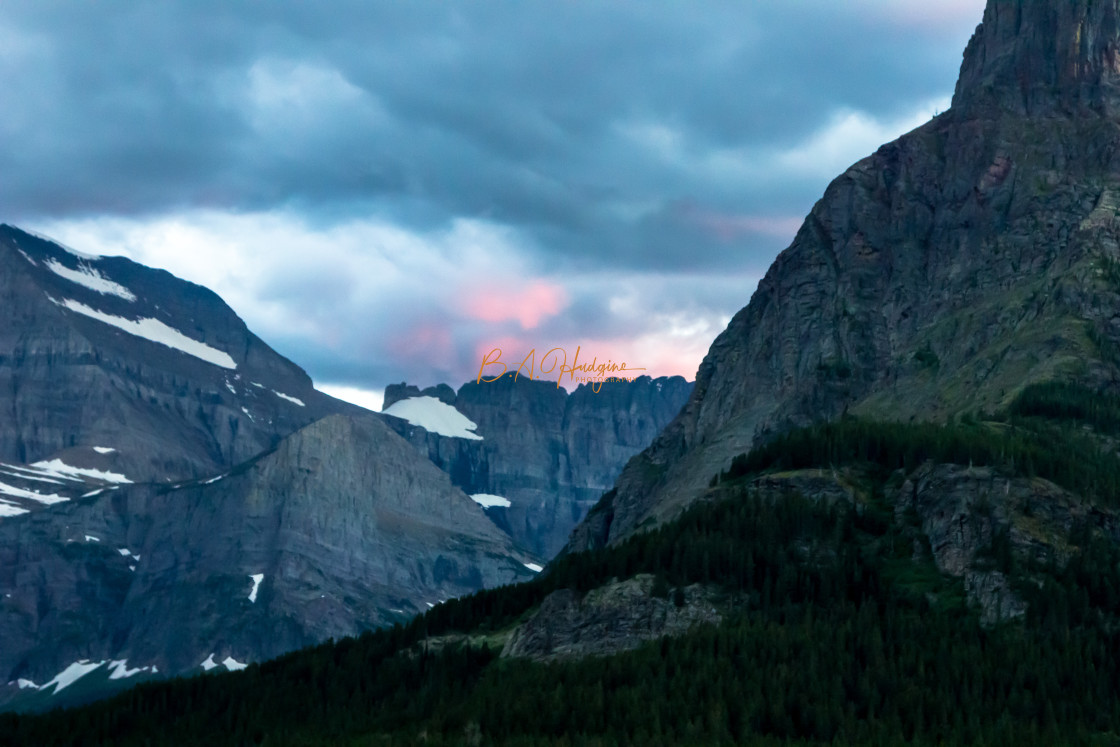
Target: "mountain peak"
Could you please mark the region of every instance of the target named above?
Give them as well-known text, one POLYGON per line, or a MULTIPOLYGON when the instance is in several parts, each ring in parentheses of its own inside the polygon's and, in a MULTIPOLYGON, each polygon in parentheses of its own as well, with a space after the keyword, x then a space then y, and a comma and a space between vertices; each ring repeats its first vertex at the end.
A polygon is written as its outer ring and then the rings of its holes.
POLYGON ((967 45, 952 105, 959 111, 975 112, 993 108, 1031 114, 1089 109, 1104 114, 1120 113, 1120 0, 988 0, 982 21, 967 45))

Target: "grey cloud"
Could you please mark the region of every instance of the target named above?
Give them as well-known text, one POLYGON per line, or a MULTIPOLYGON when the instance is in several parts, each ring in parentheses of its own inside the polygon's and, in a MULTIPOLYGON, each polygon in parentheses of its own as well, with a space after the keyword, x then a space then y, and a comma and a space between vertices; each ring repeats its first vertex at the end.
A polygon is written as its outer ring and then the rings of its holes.
POLYGON ((375 211, 432 223, 470 215, 517 226, 538 237, 535 247, 553 260, 623 267, 716 267, 745 252, 763 258, 776 250, 773 238, 747 235, 736 250, 672 216, 672 203, 685 199, 742 213, 803 214, 824 183, 775 173, 748 184, 660 161, 654 152, 619 135, 621 126, 649 124, 677 133, 690 157, 723 147, 761 152, 793 147, 845 107, 890 120, 951 89, 962 46, 981 11, 961 12, 960 21, 926 28, 895 23, 900 11, 871 3, 802 2, 655 4, 623 1, 608 3, 218 3, 83 4, 42 2, 5 3, 0 9, 2 34, 27 42, 0 60, 0 79, 11 92, 0 115, 1 202, 16 220, 106 214, 144 216, 204 205, 233 210, 294 210, 312 219, 375 211), (337 89, 313 85, 305 109, 281 96, 273 108, 253 108, 252 75, 263 69, 290 76, 296 68, 336 76, 337 89), (628 216, 618 208, 639 201, 654 205, 643 217, 628 216))

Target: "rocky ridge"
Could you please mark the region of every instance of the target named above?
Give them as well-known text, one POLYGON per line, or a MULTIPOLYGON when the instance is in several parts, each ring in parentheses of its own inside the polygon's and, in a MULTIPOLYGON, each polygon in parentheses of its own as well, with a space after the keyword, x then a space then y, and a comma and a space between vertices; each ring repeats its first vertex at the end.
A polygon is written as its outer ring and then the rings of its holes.
POLYGON ((579 550, 619 541, 642 526, 669 518, 702 494, 709 480, 735 457, 779 431, 848 413, 873 418, 943 421, 962 413, 1000 410, 1031 382, 1071 378, 1092 387, 1114 386, 1120 374, 1120 316, 1120 143, 1118 57, 1117 2, 991 1, 966 51, 952 107, 928 123, 886 145, 833 180, 788 247, 778 256, 751 299, 713 344, 701 367, 690 401, 648 449, 629 463, 609 497, 577 528, 567 549, 579 550))
POLYGON ((451 477, 453 483, 469 494, 486 494, 506 499, 511 505, 488 508, 489 515, 523 548, 541 558, 550 558, 563 546, 574 526, 615 480, 628 460, 650 443, 685 403, 692 386, 681 377, 640 377, 630 382, 605 382, 597 387, 583 383, 570 394, 550 381, 533 380, 510 373, 492 382, 467 382, 456 392, 445 384, 423 390, 406 384, 387 386, 383 411, 404 400, 430 396, 456 409, 474 423, 479 440, 441 435, 396 417, 386 416, 387 423, 451 477))

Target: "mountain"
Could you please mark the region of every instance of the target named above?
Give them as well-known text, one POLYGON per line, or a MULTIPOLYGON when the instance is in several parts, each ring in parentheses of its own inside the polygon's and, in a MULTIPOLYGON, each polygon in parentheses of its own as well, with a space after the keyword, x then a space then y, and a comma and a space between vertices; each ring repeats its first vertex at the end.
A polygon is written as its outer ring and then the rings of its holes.
POLYGON ((552 558, 563 546, 573 528, 615 480, 628 460, 648 445, 685 403, 693 385, 678 376, 581 384, 570 394, 553 383, 508 373, 493 381, 467 382, 456 392, 445 384, 423 390, 403 383, 386 387, 383 409, 388 424, 450 475, 453 483, 482 503, 493 520, 510 534, 518 545, 541 558, 552 558), (459 430, 451 423, 457 416, 467 421, 459 430))
POLYGON ((124 259, 89 257, 16 228, 3 225, 0 229, 0 307, 9 321, 0 332, 0 405, 9 415, 0 422, 0 679, 0 701, 18 701, 21 707, 58 705, 57 693, 93 697, 145 677, 182 674, 222 666, 232 669, 305 646, 403 620, 450 597, 529 577, 539 570, 535 556, 521 552, 449 478, 385 425, 378 415, 318 393, 303 371, 268 347, 211 291, 124 259))
POLYGON ((0 520, 0 670, 22 690, 42 686, 78 663, 124 661, 126 670, 154 667, 162 674, 188 673, 229 658, 234 665, 271 658, 287 651, 404 620, 448 598, 534 575, 508 540, 450 480, 372 415, 361 419, 334 414, 284 438, 275 449, 214 478, 184 483, 135 485, 60 504, 27 520, 0 520))
POLYGON ((316 391, 306 373, 270 348, 212 291, 120 257, 89 257, 12 226, 0 225, 0 305, 8 321, 0 331, 0 462, 23 464, 59 460, 70 466, 111 471, 135 482, 176 480, 216 474, 277 445, 280 438, 330 413, 358 413, 360 409, 316 391))
MULTIPOLYGON (((447 601, 406 624, 297 653, 220 678, 166 683, 90 709, 38 718, 0 717, 0 734, 14 744, 278 743, 285 744, 884 744, 995 745, 1114 744, 1120 729, 1120 456, 1120 313, 1120 123, 1116 121, 1120 50, 1120 0, 991 0, 968 48, 952 109, 855 165, 830 185, 795 239, 709 352, 687 405, 646 451, 634 458, 545 572, 528 582, 447 601)), ((475 440, 461 413, 444 421, 467 441, 475 440)), ((447 404, 444 389, 409 396, 447 404)))
POLYGON ((1120 292, 1120 76, 1116 2, 991 2, 966 50, 951 109, 853 165, 829 185, 788 248, 779 255, 748 304, 718 337, 701 365, 690 402, 649 448, 627 466, 613 492, 575 533, 568 549, 598 547, 630 535, 637 527, 670 517, 697 499, 731 459, 783 430, 847 414, 875 419, 947 421, 966 413, 992 413, 1006 408, 1032 383, 1073 380, 1091 390, 1114 386, 1120 375, 1120 292))

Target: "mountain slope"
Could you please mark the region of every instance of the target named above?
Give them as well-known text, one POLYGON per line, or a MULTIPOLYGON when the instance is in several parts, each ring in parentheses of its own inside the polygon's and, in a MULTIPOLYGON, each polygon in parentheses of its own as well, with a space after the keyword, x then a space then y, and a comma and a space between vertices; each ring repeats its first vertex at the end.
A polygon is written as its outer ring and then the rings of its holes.
POLYGON ((734 456, 781 431, 848 412, 877 418, 945 421, 959 414, 1004 409, 1028 383, 1051 380, 1075 380, 1091 387, 1113 385, 1120 373, 1120 317, 1120 125, 1114 115, 1120 105, 1120 74, 1111 62, 1120 54, 1116 2, 992 2, 966 51, 952 109, 858 162, 830 184, 787 249, 775 261, 751 299, 715 341, 700 368, 692 396, 680 415, 622 474, 614 491, 573 534, 569 549, 591 548, 626 537, 644 522, 663 520, 693 501, 734 456))
MULTIPOLYGON (((300 647, 406 619, 447 598, 534 575, 509 541, 448 478, 372 415, 363 418, 327 417, 284 439, 275 449, 219 477, 168 486, 134 485, 61 504, 33 516, 0 521, 0 669, 4 681, 43 684, 79 661, 125 660, 129 668, 156 666, 162 675, 199 671, 203 661, 260 661, 300 647)), ((25 688, 12 686, 5 695, 13 697, 25 688)))
POLYGON ((325 415, 359 409, 315 391, 309 376, 253 335, 231 309, 212 291, 124 259, 84 257, 55 243, 7 225, 0 225, 0 306, 8 318, 0 337, 0 462, 29 463, 58 458, 75 467, 103 467, 91 448, 112 448, 112 469, 134 481, 183 479, 215 474, 276 445, 280 438, 325 415))

